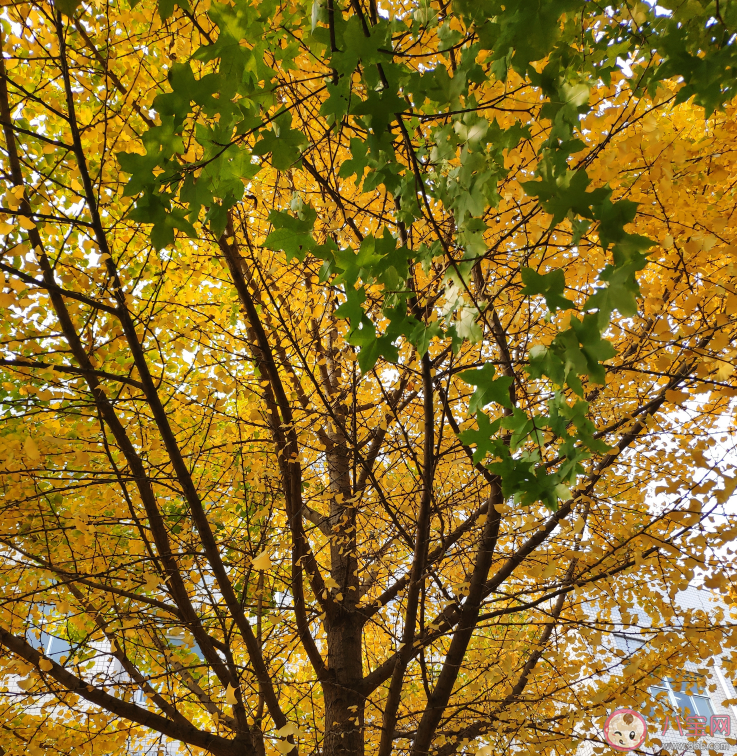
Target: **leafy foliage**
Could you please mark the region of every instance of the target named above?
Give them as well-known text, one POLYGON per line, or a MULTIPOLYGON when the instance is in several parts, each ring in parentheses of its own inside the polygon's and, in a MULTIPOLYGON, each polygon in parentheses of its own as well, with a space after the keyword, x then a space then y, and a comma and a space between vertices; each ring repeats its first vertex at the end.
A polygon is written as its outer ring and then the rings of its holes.
POLYGON ((706 2, 598 6, 583 0, 550 0, 543 3, 457 2, 185 2, 141 0, 137 4, 16 3, 1 12, 0 112, 3 128, 0 399, 0 631, 4 753, 115 753, 152 734, 209 753, 448 754, 482 749, 572 754, 613 702, 640 705, 667 670, 733 646, 729 618, 689 614, 685 634, 673 633, 673 596, 696 578, 731 595, 724 568, 732 538, 734 368, 737 300, 734 259, 735 6, 706 2), (643 625, 629 613, 635 598, 653 631, 624 671, 606 638, 643 625), (37 650, 51 635, 64 644, 63 656, 37 650))

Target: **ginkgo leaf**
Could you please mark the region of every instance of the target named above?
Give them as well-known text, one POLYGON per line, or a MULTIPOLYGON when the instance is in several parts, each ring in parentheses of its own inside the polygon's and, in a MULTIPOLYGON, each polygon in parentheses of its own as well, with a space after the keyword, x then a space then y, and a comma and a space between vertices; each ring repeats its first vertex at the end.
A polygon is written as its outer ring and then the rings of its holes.
POLYGON ((273 742, 274 747, 281 753, 284 754, 288 753, 296 747, 296 745, 283 740, 273 742))
POLYGON ((543 571, 542 570, 541 576, 546 579, 550 578, 557 570, 557 566, 555 562, 551 562, 551 563, 547 565, 543 571))
POLYGON ((26 456, 32 461, 36 461, 40 459, 41 455, 39 450, 33 438, 27 437, 24 442, 23 446, 26 456))
POLYGON ((585 525, 585 521, 583 517, 578 517, 572 527, 572 533, 576 534, 581 533, 585 525))
POLYGON ((42 671, 47 672, 53 669, 53 664, 50 660, 42 657, 39 661, 39 667, 42 671))
POLYGON ((28 217, 23 215, 19 215, 18 218, 19 225, 26 230, 30 230, 36 228, 36 224, 28 217))
POLYGON ((236 695, 236 689, 229 683, 226 689, 226 703, 229 705, 234 706, 238 703, 236 695))
POLYGON ((32 687, 35 681, 33 677, 28 678, 19 680, 17 683, 22 690, 27 691, 32 687))
POLYGON ((252 559, 252 567, 257 570, 267 570, 272 567, 272 563, 270 559, 267 551, 264 551, 252 559))
POLYGON ((295 735, 298 731, 297 727, 293 722, 288 722, 276 732, 277 736, 281 738, 285 738, 291 735, 295 735))
POLYGON ((668 402, 672 402, 674 404, 682 404, 687 398, 688 400, 689 395, 686 391, 674 390, 667 390, 665 393, 665 397, 668 402))

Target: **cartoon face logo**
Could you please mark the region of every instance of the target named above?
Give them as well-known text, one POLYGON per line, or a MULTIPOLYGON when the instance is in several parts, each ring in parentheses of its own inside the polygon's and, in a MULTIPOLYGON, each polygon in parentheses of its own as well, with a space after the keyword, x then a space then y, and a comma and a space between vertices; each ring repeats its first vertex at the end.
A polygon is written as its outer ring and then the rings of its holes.
POLYGON ((607 742, 617 751, 629 751, 640 747, 644 742, 647 736, 647 727, 645 719, 637 711, 630 709, 617 709, 610 714, 604 725, 604 736, 607 742))

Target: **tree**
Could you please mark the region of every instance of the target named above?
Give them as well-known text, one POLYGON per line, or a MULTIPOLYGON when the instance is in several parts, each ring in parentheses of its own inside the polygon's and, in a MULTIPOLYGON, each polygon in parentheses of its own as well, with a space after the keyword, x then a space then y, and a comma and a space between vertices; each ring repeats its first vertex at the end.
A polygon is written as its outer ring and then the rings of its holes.
POLYGON ((450 754, 479 748, 571 753, 614 702, 642 705, 653 681, 732 644, 731 619, 690 613, 676 634, 673 595, 695 578, 726 592, 731 584, 722 570, 735 532, 731 514, 735 334, 734 3, 597 4, 574 0, 541 3, 273 3, 92 3, 17 3, 3 10, 0 106, 3 127, 2 382, 0 640, 4 673, 22 675, 21 694, 4 697, 0 742, 6 753, 116 753, 152 733, 213 754, 450 754), (601 641, 612 632, 638 633, 635 599, 653 621, 648 642, 624 669, 601 641), (39 627, 70 645, 62 657, 38 652, 39 627), (114 671, 88 670, 106 647, 115 660, 114 671))

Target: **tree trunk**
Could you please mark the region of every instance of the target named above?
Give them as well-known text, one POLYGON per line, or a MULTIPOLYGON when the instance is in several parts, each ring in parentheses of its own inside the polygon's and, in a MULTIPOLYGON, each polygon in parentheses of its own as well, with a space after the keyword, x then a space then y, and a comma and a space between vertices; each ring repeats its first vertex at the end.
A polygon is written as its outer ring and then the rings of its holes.
POLYGON ((325 737, 323 751, 324 756, 364 756, 364 700, 359 691, 359 687, 363 672, 361 647, 362 637, 362 622, 360 616, 341 612, 340 616, 334 620, 328 632, 328 658, 333 683, 324 686, 325 716, 325 737))
MULTIPOLYGON (((362 662, 362 642, 363 618, 356 610, 359 594, 358 561, 356 555, 356 506, 351 500, 353 492, 351 477, 351 449, 356 445, 355 437, 349 446, 344 430, 337 425, 330 434, 334 446, 327 459, 331 491, 333 495, 330 507, 331 547, 331 576, 338 586, 333 592, 335 602, 326 616, 326 628, 328 647, 328 664, 332 681, 324 686, 325 716, 325 737, 323 751, 325 756, 363 756, 364 748, 363 739, 364 701, 359 692, 363 675, 362 662)), ((329 334, 328 365, 333 386, 337 386, 340 380, 340 370, 335 359, 337 355, 333 340, 335 335, 333 331, 329 334)), ((343 404, 336 406, 336 413, 341 419, 344 428, 349 428, 348 409, 343 404)))

